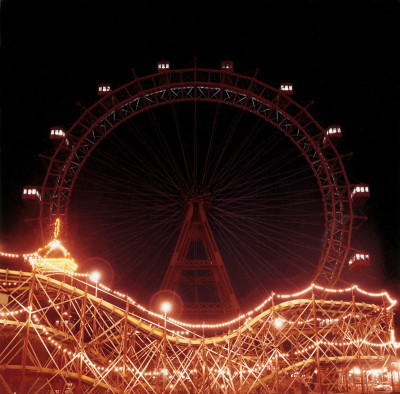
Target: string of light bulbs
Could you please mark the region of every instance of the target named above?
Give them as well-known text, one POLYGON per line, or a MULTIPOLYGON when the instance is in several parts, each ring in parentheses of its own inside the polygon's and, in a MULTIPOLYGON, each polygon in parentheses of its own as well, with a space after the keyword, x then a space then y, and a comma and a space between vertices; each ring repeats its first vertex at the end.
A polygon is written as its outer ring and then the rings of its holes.
MULTIPOLYGON (((228 321, 218 323, 210 324, 205 323, 201 324, 194 324, 178 320, 171 317, 165 317, 168 321, 185 328, 198 329, 211 329, 228 327, 232 325, 250 320, 253 315, 261 310, 271 303, 274 297, 278 299, 292 299, 308 293, 314 290, 318 290, 322 292, 333 294, 340 294, 348 292, 356 291, 364 295, 371 297, 386 297, 390 305, 385 309, 389 310, 395 306, 397 302, 385 291, 377 293, 369 292, 360 288, 356 285, 341 289, 326 288, 316 284, 312 284, 301 291, 290 294, 279 294, 272 292, 271 295, 255 308, 228 321)), ((66 258, 70 258, 70 254, 63 246, 57 238, 59 234, 60 226, 60 222, 58 218, 55 223, 54 238, 49 244, 35 252, 24 254, 20 254, 0 252, 1 256, 13 258, 22 256, 30 262, 35 269, 35 261, 41 258, 40 253, 48 247, 50 251, 56 248, 61 249, 66 258)), ((106 286, 99 282, 98 279, 94 280, 99 289, 127 301, 133 306, 146 313, 156 318, 163 319, 164 315, 150 310, 141 305, 127 295, 106 286)), ((68 270, 64 270, 47 261, 48 267, 53 269, 54 273, 58 273, 73 277, 91 278, 91 274, 87 273, 80 273, 72 272, 68 270)))

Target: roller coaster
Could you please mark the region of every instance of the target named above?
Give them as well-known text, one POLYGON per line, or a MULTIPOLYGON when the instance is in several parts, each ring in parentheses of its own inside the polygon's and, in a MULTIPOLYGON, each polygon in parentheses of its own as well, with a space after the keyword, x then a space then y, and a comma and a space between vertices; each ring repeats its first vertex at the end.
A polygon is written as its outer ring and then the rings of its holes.
POLYGON ((241 315, 229 322, 218 324, 189 324, 149 311, 126 295, 111 290, 86 275, 74 275, 55 271, 46 273, 0 270, 0 392, 5 393, 108 393, 154 393, 163 392, 186 393, 291 393, 372 392, 379 382, 387 382, 392 389, 398 388, 400 363, 397 357, 398 345, 394 338, 393 309, 395 302, 387 293, 371 294, 354 286, 346 289, 334 290, 313 285, 298 294, 284 295, 274 294, 253 310, 241 315))

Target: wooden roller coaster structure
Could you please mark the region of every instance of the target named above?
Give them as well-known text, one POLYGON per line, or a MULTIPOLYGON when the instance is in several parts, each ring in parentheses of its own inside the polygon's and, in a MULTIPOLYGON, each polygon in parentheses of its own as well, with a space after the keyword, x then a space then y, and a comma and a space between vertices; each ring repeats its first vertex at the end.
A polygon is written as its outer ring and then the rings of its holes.
POLYGON ((272 294, 263 304, 227 323, 204 325, 179 322, 166 315, 154 313, 137 304, 128 296, 112 290, 80 274, 53 272, 44 273, 35 268, 32 272, 0 270, 0 393, 156 393, 163 392, 186 393, 302 393, 328 393, 352 391, 371 392, 374 382, 386 380, 394 390, 399 384, 399 361, 397 357, 398 345, 394 338, 393 307, 395 303, 386 292, 377 294, 367 293, 356 286, 340 290, 327 289, 314 285, 300 293, 289 295, 272 294))

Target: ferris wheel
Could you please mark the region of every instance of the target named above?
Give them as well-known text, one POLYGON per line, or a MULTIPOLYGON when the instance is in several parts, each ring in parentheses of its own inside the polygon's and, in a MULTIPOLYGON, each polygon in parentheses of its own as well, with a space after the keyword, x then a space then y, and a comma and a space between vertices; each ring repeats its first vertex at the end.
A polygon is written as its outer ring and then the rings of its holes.
MULTIPOLYGON (((349 257, 354 216, 353 205, 363 200, 369 193, 368 186, 355 188, 349 183, 341 157, 335 146, 341 135, 340 126, 321 127, 306 109, 292 99, 293 85, 285 82, 277 89, 258 80, 256 76, 235 74, 232 61, 223 61, 220 69, 193 68, 173 70, 168 61, 158 62, 156 74, 140 77, 116 89, 105 83, 98 86, 99 99, 80 116, 68 130, 58 126, 52 129, 50 137, 56 144, 42 187, 30 192, 40 200, 39 224, 43 242, 51 238, 55 221, 60 218, 61 226, 60 233, 75 253, 88 257, 98 255, 111 262, 119 274, 130 278, 143 289, 160 285, 177 242, 188 207, 192 201, 200 200, 226 268, 240 300, 253 290, 263 292, 268 289, 291 288, 312 282, 331 287, 337 282, 349 257)), ((195 247, 187 253, 194 255, 201 253, 195 247)))

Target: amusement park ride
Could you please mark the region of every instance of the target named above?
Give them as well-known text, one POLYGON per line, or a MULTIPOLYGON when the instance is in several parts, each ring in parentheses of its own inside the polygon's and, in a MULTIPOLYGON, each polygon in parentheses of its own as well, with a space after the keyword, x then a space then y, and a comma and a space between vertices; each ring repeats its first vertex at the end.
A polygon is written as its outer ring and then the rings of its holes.
MULTIPOLYGON (((234 73, 232 61, 223 61, 219 70, 195 68, 173 70, 168 62, 158 62, 156 74, 140 77, 115 90, 108 84, 101 84, 98 89, 99 100, 84 112, 68 131, 59 126, 51 129, 50 138, 55 144, 55 153, 48 157, 48 166, 43 185, 23 188, 23 199, 37 201, 39 208, 37 221, 44 246, 35 252, 24 254, 1 252, 2 259, 23 259, 33 267, 30 272, 7 269, 0 269, 0 393, 165 393, 320 393, 393 391, 400 390, 400 364, 393 320, 395 301, 387 292, 369 292, 343 280, 344 269, 351 273, 359 273, 370 265, 369 253, 351 248, 351 234, 365 218, 358 210, 369 197, 369 185, 350 184, 336 146, 343 132, 338 124, 323 129, 306 109, 292 99, 293 84, 283 82, 277 90, 255 78, 234 73), (244 310, 240 306, 229 277, 226 249, 235 249, 235 245, 222 249, 217 237, 219 223, 211 213, 217 209, 217 191, 199 180, 203 175, 184 161, 191 184, 180 192, 181 225, 158 296, 160 302, 156 310, 149 309, 127 294, 114 290, 102 283, 98 274, 78 273, 79 265, 68 252, 73 225, 70 214, 73 191, 84 165, 100 142, 117 128, 143 113, 151 114, 160 107, 173 106, 188 103, 195 105, 195 121, 198 114, 196 105, 207 103, 218 107, 229 106, 239 113, 249 114, 259 123, 275 129, 297 149, 316 183, 323 209, 321 216, 323 232, 317 247, 320 253, 309 275, 308 285, 289 294, 270 292, 254 309, 244 310), (176 313, 178 299, 182 314, 176 313)), ((279 212, 287 213, 282 202, 266 214, 259 204, 255 210, 251 199, 240 206, 234 204, 246 193, 240 190, 234 200, 229 200, 222 211, 227 215, 250 213, 255 226, 265 227, 271 222, 275 235, 287 219, 278 216, 279 212)), ((277 199, 288 203, 297 222, 302 219, 304 211, 294 211, 301 188, 284 195, 278 190, 287 188, 288 173, 286 169, 273 184, 277 199)), ((260 255, 280 248, 293 259, 297 255, 287 248, 286 238, 276 245, 272 235, 262 239, 246 259, 258 265, 260 255)), ((306 237, 288 227, 283 227, 298 250, 303 250, 306 237)), ((244 178, 250 183, 249 175, 264 176, 256 167, 250 165, 244 178)), ((257 186, 257 190, 267 189, 265 178, 257 186)), ((224 179, 232 185, 225 164, 224 179)), ((196 162, 198 152, 194 148, 193 157, 196 162)), ((242 177, 241 169, 232 172, 242 177)), ((258 157, 255 150, 248 158, 258 157)), ((210 159, 206 153, 205 169, 210 159)), ((166 197, 173 198, 169 188, 166 197)))

